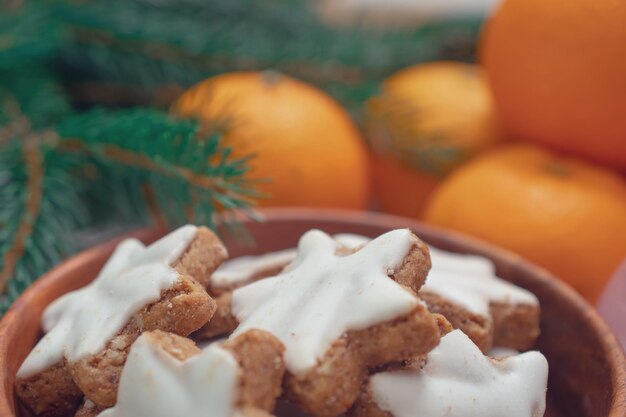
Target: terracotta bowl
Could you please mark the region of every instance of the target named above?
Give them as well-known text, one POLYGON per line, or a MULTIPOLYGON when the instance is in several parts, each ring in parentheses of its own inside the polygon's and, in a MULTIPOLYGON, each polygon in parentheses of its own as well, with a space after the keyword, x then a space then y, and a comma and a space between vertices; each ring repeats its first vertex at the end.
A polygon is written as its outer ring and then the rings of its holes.
MULTIPOLYGON (((498 275, 535 293, 541 302, 541 334, 536 347, 547 356, 550 366, 547 417, 569 416, 626 417, 626 362, 620 344, 594 309, 569 287, 557 280, 545 271, 512 254, 466 237, 432 228, 412 220, 378 214, 298 209, 273 209, 264 211, 265 221, 260 223, 245 221, 247 227, 256 242, 254 248, 226 239, 232 257, 294 247, 301 233, 313 228, 319 228, 331 233, 350 232, 373 236, 395 228, 409 227, 427 242, 439 248, 454 252, 479 254, 489 258, 496 264, 498 275)), ((17 415, 13 387, 16 371, 39 336, 40 317, 43 309, 58 296, 85 285, 93 279, 120 239, 116 239, 80 253, 46 274, 17 300, 0 324, 0 367, 2 386, 0 390, 0 417, 13 417, 17 415)), ((129 234, 147 242, 153 241, 163 234, 157 230, 143 230, 129 234)))

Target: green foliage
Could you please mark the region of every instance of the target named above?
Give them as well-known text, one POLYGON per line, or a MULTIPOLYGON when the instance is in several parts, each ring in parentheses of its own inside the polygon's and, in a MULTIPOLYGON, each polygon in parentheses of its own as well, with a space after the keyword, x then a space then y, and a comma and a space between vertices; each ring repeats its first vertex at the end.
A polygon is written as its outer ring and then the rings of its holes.
POLYGON ((5 0, 0 3, 0 70, 27 68, 35 62, 39 63, 49 58, 56 52, 62 37, 62 23, 57 12, 57 8, 48 2, 39 0, 5 0))
MULTIPOLYGON (((101 95, 97 85, 106 85, 114 89, 129 85, 135 96, 149 90, 155 100, 160 95, 167 96, 172 86, 184 88, 210 75, 227 71, 273 68, 316 84, 353 108, 374 92, 379 82, 395 70, 425 60, 445 58, 473 59, 473 40, 478 34, 479 20, 471 20, 433 24, 416 29, 375 31, 364 28, 334 28, 324 24, 310 8, 310 0, 271 0, 263 1, 241 0, 183 1, 109 0, 70 4, 63 11, 71 30, 71 41, 64 45, 61 62, 72 82, 82 81, 81 93, 94 99, 101 95)), ((120 101, 130 100, 120 93, 120 101)))
POLYGON ((80 160, 89 174, 91 200, 97 201, 100 213, 107 213, 143 222, 150 218, 150 212, 160 222, 160 215, 171 227, 188 221, 213 227, 213 216, 219 207, 230 209, 247 207, 257 196, 245 178, 247 168, 246 161, 229 159, 230 149, 221 147, 219 133, 199 137, 196 123, 188 121, 174 120, 168 116, 154 110, 140 109, 130 109, 118 111, 95 110, 65 119, 58 128, 60 139, 58 150, 80 160))
POLYGON ((38 138, 34 136, 15 137, 0 147, 0 267, 2 284, 6 284, 4 294, 0 295, 0 314, 4 312, 11 302, 38 277, 74 251, 72 233, 79 225, 87 223, 88 215, 79 197, 79 185, 77 179, 70 174, 72 163, 64 158, 60 158, 47 146, 38 142, 38 138))
POLYGON ((0 298, 0 313, 35 279, 75 249, 74 233, 79 227, 105 220, 125 218, 141 224, 157 223, 162 226, 172 227, 188 222, 214 227, 214 215, 217 209, 246 209, 258 196, 245 178, 247 168, 246 161, 229 159, 230 149, 220 147, 220 136, 216 133, 199 137, 196 123, 175 119, 154 110, 132 109, 119 111, 94 110, 64 118, 55 130, 35 131, 24 129, 14 130, 0 145, 0 286, 6 284, 4 294, 0 298))
POLYGON ((175 119, 158 111, 146 109, 77 111, 87 104, 168 104, 182 89, 211 75, 228 71, 275 69, 318 85, 347 105, 356 114, 363 101, 374 93, 381 80, 395 70, 425 60, 448 58, 471 60, 480 22, 476 20, 433 24, 416 29, 373 31, 361 27, 337 28, 326 26, 310 8, 310 0, 5 0, 0 3, 0 295, 0 313, 36 278, 76 249, 75 232, 99 222, 127 220, 136 223, 175 226, 187 221, 212 226, 215 212, 249 208, 259 196, 246 178, 247 161, 229 158, 230 150, 221 146, 219 132, 200 134, 195 123, 175 119))
POLYGON ((54 125, 64 117, 71 113, 71 106, 65 93, 54 74, 46 70, 45 67, 38 66, 33 68, 19 68, 12 70, 0 71, 0 105, 4 107, 0 111, 0 132, 10 119, 15 119, 11 112, 19 112, 21 116, 26 118, 33 129, 40 129, 54 125))

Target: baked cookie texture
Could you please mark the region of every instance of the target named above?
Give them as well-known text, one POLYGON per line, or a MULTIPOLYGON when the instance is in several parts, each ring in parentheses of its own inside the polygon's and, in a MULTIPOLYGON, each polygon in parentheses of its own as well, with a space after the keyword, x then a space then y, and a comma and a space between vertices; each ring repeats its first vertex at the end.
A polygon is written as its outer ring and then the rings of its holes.
POLYGON ((206 227, 202 226, 197 228, 196 234, 183 253, 177 260, 173 262, 172 267, 182 275, 191 277, 199 283, 205 290, 209 285, 211 277, 215 271, 228 257, 228 253, 226 248, 223 243, 215 233, 206 227))
POLYGON ((504 347, 524 351, 533 346, 540 332, 539 327, 540 306, 537 298, 530 292, 497 277, 493 271, 479 269, 470 265, 463 266, 463 256, 456 255, 456 264, 444 263, 434 264, 426 282, 420 291, 420 296, 427 304, 430 311, 444 315, 454 327, 462 330, 485 354, 493 347, 504 347))
POLYGON ((196 330, 209 320, 215 310, 215 304, 210 302, 210 298, 204 289, 194 280, 185 276, 181 276, 174 286, 163 293, 159 301, 143 308, 138 314, 134 315, 121 332, 109 341, 105 349, 94 355, 85 356, 77 361, 68 363, 68 369, 74 381, 89 400, 101 407, 108 407, 115 404, 120 375, 130 348, 136 339, 145 331, 160 330, 186 336, 196 330))
POLYGON ((439 329, 437 320, 415 294, 423 283, 430 264, 427 247, 409 230, 396 230, 383 235, 357 250, 338 250, 337 242, 321 231, 310 231, 301 238, 296 259, 279 275, 258 281, 233 291, 230 309, 238 324, 233 336, 252 328, 260 328, 274 335, 285 344, 286 374, 284 384, 286 397, 295 402, 304 410, 317 416, 334 416, 346 411, 354 402, 369 369, 427 352, 439 342, 439 329))
POLYGON ((206 227, 185 226, 147 247, 132 238, 121 243, 93 283, 82 289, 65 295, 51 304, 44 313, 42 322, 46 334, 20 368, 16 384, 16 393, 25 407, 36 416, 58 416, 71 415, 82 400, 83 394, 99 407, 108 407, 115 403, 117 384, 130 347, 142 332, 158 329, 186 335, 198 329, 210 319, 216 310, 216 304, 204 288, 215 268, 227 257, 226 250, 217 237, 206 227))
POLYGON ((262 331, 252 330, 222 344, 214 344, 200 350, 191 339, 160 331, 144 332, 133 346, 121 378, 119 400, 113 408, 105 409, 86 402, 77 412, 76 416, 126 417, 130 415, 162 417, 173 415, 184 415, 188 417, 202 417, 209 410, 218 417, 239 416, 269 416, 281 391, 281 384, 284 368, 282 357, 284 347, 276 338, 262 331))
POLYGON ((493 319, 488 315, 478 314, 464 308, 458 304, 433 292, 421 291, 420 296, 427 304, 430 311, 434 313, 438 313, 446 317, 452 326, 457 329, 461 329, 483 352, 488 352, 493 346, 494 332, 493 319))
MULTIPOLYGON (((229 292, 258 280, 276 275, 281 272, 297 258, 297 248, 289 248, 259 255, 248 255, 225 261, 211 276, 208 286, 208 290, 211 295, 218 296, 224 293, 229 292)), ((361 235, 346 233, 340 233, 331 236, 336 241, 338 254, 347 255, 357 250, 372 239, 361 235)))
MULTIPOLYGON (((296 247, 258 255, 244 256, 226 261, 215 271, 211 277, 207 288, 209 293, 217 301, 217 310, 213 319, 197 332, 194 337, 200 339, 209 339, 231 333, 236 328, 238 324, 231 311, 232 291, 257 281, 277 275, 284 271, 296 259, 298 252, 296 247)), ((360 235, 345 233, 332 235, 336 243, 336 253, 343 256, 351 254, 370 241, 371 239, 360 235)))
MULTIPOLYGON (((199 339, 209 339, 228 334, 235 330, 239 323, 231 311, 232 291, 263 279, 275 276, 283 272, 288 272, 291 264, 295 261, 298 253, 297 249, 293 248, 256 256, 247 256, 227 261, 213 274, 208 289, 209 293, 216 299, 217 309, 214 318, 193 335, 199 339)), ((424 272, 430 270, 430 260, 427 246, 416 237, 417 244, 406 257, 405 263, 392 278, 400 284, 405 286, 413 291, 417 291, 423 284, 426 276, 424 272)), ((332 236, 335 246, 335 252, 337 256, 347 256, 353 254, 369 242, 370 238, 353 234, 343 233, 332 236)))
MULTIPOLYGON (((494 265, 488 260, 479 256, 450 253, 431 247, 432 269, 419 295, 427 304, 430 311, 444 315, 454 327, 462 330, 486 353, 493 347, 506 347, 522 351, 529 349, 533 346, 540 332, 539 327, 540 308, 536 297, 527 291, 497 277, 494 265)), ((212 338, 232 332, 238 325, 231 311, 232 291, 256 281, 276 275, 288 268, 297 256, 297 250, 293 248, 256 256, 247 256, 227 261, 214 273, 209 285, 209 293, 215 297, 218 305, 216 316, 193 336, 199 338, 212 338)), ((332 237, 337 241, 336 254, 348 255, 372 240, 363 236, 351 234, 339 234, 332 237)))
POLYGON ((532 417, 543 416, 545 409, 545 397, 547 386, 548 364, 542 353, 532 351, 499 359, 495 359, 484 356, 477 346, 461 330, 455 330, 442 337, 440 344, 424 358, 421 366, 415 368, 386 371, 372 375, 350 413, 350 417, 403 417, 427 415, 457 417, 478 417, 491 416, 532 417))
MULTIPOLYGON (((86 301, 100 300, 105 312, 116 312, 117 328, 104 320, 104 335, 81 332, 83 321, 71 322, 87 345, 75 344, 76 334, 67 334, 70 348, 44 362, 36 348, 17 381, 16 390, 29 415, 59 417, 169 417, 176 415, 203 417, 210 408, 212 417, 272 417, 278 400, 303 416, 332 417, 347 413, 349 417, 415 417, 442 405, 464 410, 462 417, 485 416, 537 417, 545 406, 545 358, 536 352, 510 352, 530 349, 539 333, 539 305, 534 295, 498 278, 493 264, 484 258, 432 250, 407 229, 393 230, 374 239, 348 234, 330 236, 316 229, 303 234, 297 248, 225 261, 228 253, 218 238, 209 229, 185 226, 147 248, 134 240, 120 245, 95 282, 101 289, 85 289, 86 301), (496 359, 482 355, 495 347, 510 353, 496 359), (128 284, 149 276, 150 285, 133 287, 128 284), (524 389, 520 401, 511 403, 509 393, 524 389), (118 292, 111 300, 101 294, 109 291, 118 292), (423 392, 438 393, 439 403, 423 392), (134 279, 120 279, 128 269, 134 279), (462 402, 474 397, 473 408, 462 402)), ((58 323, 68 324, 66 316, 83 308, 102 316, 93 302, 80 304, 70 296, 52 304, 44 316, 43 326, 48 332, 41 343, 46 354, 46 336, 54 346, 58 323)), ((455 416, 447 407, 436 414, 455 416)))
POLYGON ((67 415, 77 408, 82 400, 83 394, 79 387, 75 384, 68 370, 66 361, 64 360, 53 365, 49 368, 35 375, 25 378, 17 378, 15 386, 16 393, 22 404, 28 411, 36 416, 51 417, 62 417, 67 415))
POLYGON ((319 360, 319 364, 303 374, 286 373, 284 382, 286 398, 295 403, 303 410, 317 416, 332 416, 340 414, 348 410, 358 397, 363 382, 367 377, 369 370, 416 356, 428 351, 436 345, 439 339, 438 327, 436 318, 429 314, 425 308, 420 306, 405 316, 363 330, 350 332, 336 341, 323 357, 319 360))

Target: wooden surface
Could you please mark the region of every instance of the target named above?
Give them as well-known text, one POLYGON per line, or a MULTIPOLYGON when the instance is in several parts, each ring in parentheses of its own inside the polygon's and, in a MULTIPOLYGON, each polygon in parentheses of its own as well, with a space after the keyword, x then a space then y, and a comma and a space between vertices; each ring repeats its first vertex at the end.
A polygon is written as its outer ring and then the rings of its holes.
MULTIPOLYGON (((256 246, 241 245, 231 239, 225 239, 232 257, 294 247, 301 234, 312 228, 319 228, 330 233, 349 232, 375 236, 394 228, 409 227, 428 243, 445 250, 483 255, 494 261, 499 276, 528 289, 537 295, 542 306, 541 325, 542 333, 537 348, 547 356, 550 366, 547 416, 590 417, 626 417, 626 362, 620 344, 594 309, 571 289, 540 269, 509 253, 459 235, 441 231, 408 219, 368 213, 297 209, 272 209, 263 211, 266 221, 261 223, 247 222, 247 226, 256 242, 256 246)), ((93 279, 112 251, 119 239, 85 251, 46 274, 24 293, 4 317, 0 325, 0 371, 2 375, 2 388, 0 392, 0 417, 16 417, 13 385, 16 371, 39 336, 40 316, 46 305, 63 293, 81 287, 93 279)), ((150 243, 162 234, 158 231, 143 230, 132 235, 150 243)))

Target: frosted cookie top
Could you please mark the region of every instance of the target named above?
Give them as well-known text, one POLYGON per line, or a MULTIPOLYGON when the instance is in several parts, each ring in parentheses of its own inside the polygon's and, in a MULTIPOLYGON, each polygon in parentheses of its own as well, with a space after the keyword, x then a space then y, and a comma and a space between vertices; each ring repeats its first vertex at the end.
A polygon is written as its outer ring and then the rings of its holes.
POLYGON ((341 233, 333 235, 333 239, 343 246, 348 248, 355 249, 369 243, 372 239, 368 237, 356 234, 348 233, 341 233))
POLYGON ((210 284, 211 286, 219 288, 228 287, 248 282, 260 271, 270 270, 284 266, 292 262, 297 257, 297 250, 294 248, 253 256, 242 256, 225 262, 212 274, 210 284))
POLYGON ((33 349, 18 371, 18 377, 27 378, 52 366, 65 358, 70 361, 76 361, 87 355, 101 351, 106 345, 126 324, 131 317, 145 306, 159 299, 162 292, 173 285, 178 278, 178 274, 171 266, 183 253, 196 234, 197 228, 191 224, 180 228, 147 247, 135 239, 127 239, 119 244, 94 281, 81 289, 66 294, 56 300, 47 307, 42 316, 42 327, 46 334, 33 349))
MULTIPOLYGON (((489 306, 491 302, 500 302, 504 303, 538 305, 538 301, 535 295, 528 291, 507 282, 496 276, 495 267, 491 261, 481 256, 452 253, 429 246, 432 268, 422 290, 432 292, 461 305, 476 314, 485 316, 489 315, 489 306)), ((288 264, 294 260, 297 254, 297 250, 293 248, 257 256, 249 256, 238 258, 225 262, 212 276, 212 285, 220 288, 247 282, 260 271, 274 269, 288 264)), ((368 237, 356 234, 343 233, 331 236, 341 246, 354 249, 363 246, 372 240, 368 237)))
POLYGON ((450 271, 433 266, 425 282, 420 291, 430 292, 441 296, 464 307, 473 313, 485 316, 489 316, 489 307, 491 303, 498 302, 517 305, 524 304, 537 306, 539 302, 534 294, 499 278, 494 275, 483 275, 450 271))
POLYGON ((499 360, 493 360, 483 355, 478 347, 460 330, 455 330, 442 338, 439 346, 428 354, 425 366, 420 370, 389 372, 374 375, 369 382, 373 399, 380 409, 390 412, 395 417, 500 417, 504 415, 511 417, 540 417, 544 415, 548 368, 547 361, 541 353, 533 351, 499 360))
POLYGON ((121 376, 116 406, 100 413, 97 417, 170 417, 174 416, 197 417, 233 417, 235 413, 236 391, 238 386, 239 368, 235 358, 227 351, 214 344, 206 348, 200 353, 182 361, 170 355, 144 335, 133 344, 121 376))
POLYGON ((400 229, 383 234, 352 255, 336 256, 336 242, 332 237, 318 230, 309 231, 300 238, 297 257, 287 270, 276 276, 258 281, 234 291, 232 297, 232 312, 240 323, 232 337, 254 328, 267 331, 277 337, 286 346, 285 361, 287 369, 294 374, 303 373, 316 365, 333 343, 347 331, 362 329, 396 318, 413 310, 420 302, 415 296, 388 277, 399 269, 410 250, 419 240, 407 229, 400 229))
POLYGON ((461 254, 449 252, 430 246, 429 247, 432 266, 436 269, 475 275, 482 275, 495 276, 496 273, 494 264, 489 259, 476 255, 461 254))
MULTIPOLYGON (((297 248, 290 248, 282 250, 258 255, 244 256, 229 260, 225 262, 212 274, 210 283, 212 287, 219 288, 224 288, 246 283, 253 279, 255 275, 262 271, 273 270, 287 265, 293 261, 297 255, 297 248)), ((354 249, 364 245, 372 239, 360 235, 345 233, 333 235, 333 239, 340 245, 347 248, 354 249)))

